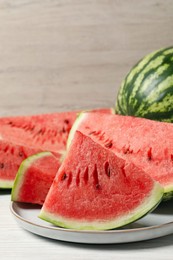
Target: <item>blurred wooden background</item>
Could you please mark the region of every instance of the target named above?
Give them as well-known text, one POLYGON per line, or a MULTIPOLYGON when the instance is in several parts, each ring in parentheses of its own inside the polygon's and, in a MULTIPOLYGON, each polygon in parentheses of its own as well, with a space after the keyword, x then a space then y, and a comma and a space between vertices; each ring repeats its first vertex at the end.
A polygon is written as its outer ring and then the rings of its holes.
POLYGON ((172 45, 173 41, 173 0, 126 0, 122 1, 118 0, 0 0, 0 115, 8 115, 37 113, 103 106, 113 106, 120 83, 132 66, 146 54, 156 49, 172 45))

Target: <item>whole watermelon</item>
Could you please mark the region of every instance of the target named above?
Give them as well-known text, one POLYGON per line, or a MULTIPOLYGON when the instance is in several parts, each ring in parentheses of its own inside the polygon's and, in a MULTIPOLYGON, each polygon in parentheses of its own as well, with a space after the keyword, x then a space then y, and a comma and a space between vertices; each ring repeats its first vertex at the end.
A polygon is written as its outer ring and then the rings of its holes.
POLYGON ((125 115, 129 115, 151 119, 159 121, 173 122, 173 47, 169 47, 162 49, 158 50, 147 55, 134 66, 123 81, 120 87, 117 97, 115 110, 117 114, 125 115))

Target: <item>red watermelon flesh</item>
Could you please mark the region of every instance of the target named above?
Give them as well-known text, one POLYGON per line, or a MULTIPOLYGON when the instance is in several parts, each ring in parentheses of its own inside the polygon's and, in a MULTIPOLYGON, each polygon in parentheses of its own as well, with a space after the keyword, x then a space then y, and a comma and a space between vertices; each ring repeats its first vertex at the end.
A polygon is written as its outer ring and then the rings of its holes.
POLYGON ((30 116, 23 116, 0 118, 0 162, 5 166, 0 168, 0 188, 12 188, 15 177, 19 166, 23 159, 27 158, 29 156, 42 151, 51 151, 60 159, 62 154, 61 153, 65 150, 67 138, 72 125, 74 122, 78 113, 77 110, 73 112, 67 112, 47 114, 38 115, 30 116), (21 156, 19 150, 23 150, 23 156, 21 156), (10 149, 3 148, 5 142, 7 147, 10 149))
POLYGON ((43 152, 31 156, 24 160, 21 164, 18 170, 12 190, 11 197, 13 201, 29 203, 38 204, 42 205, 45 199, 51 185, 58 170, 60 165, 59 161, 54 155, 49 152, 43 152))
POLYGON ((3 188, 11 188, 13 185, 14 180, 19 167, 22 161, 29 156, 35 153, 41 152, 40 151, 40 149, 36 149, 21 145, 16 144, 2 140, 0 140, 0 187, 3 188))
POLYGON ((78 113, 76 110, 71 112, 66 112, 46 114, 37 115, 29 116, 23 116, 0 118, 0 135, 1 139, 6 140, 10 142, 32 147, 42 148, 42 150, 47 150, 55 152, 59 151, 64 149, 70 129, 75 120, 78 113))
POLYGON ((147 119, 128 116, 98 114, 98 113, 93 114, 89 113, 83 113, 75 123, 68 138, 71 139, 76 129, 91 137, 95 141, 109 149, 120 156, 128 160, 144 170, 155 180, 159 182, 164 187, 165 193, 165 198, 168 198, 172 196, 173 188, 173 124, 170 123, 158 122, 147 119))
POLYGON ((49 191, 40 213, 39 217, 56 225, 69 228, 90 230, 95 229, 99 230, 116 228, 134 221, 147 213, 160 202, 163 194, 163 190, 159 184, 155 182, 144 172, 132 164, 126 162, 107 149, 95 142, 90 138, 77 131, 71 145, 67 155, 60 168, 49 191))
MULTIPOLYGON (((17 171, 19 166, 23 159, 33 154, 43 151, 49 151, 55 154, 59 160, 66 148, 66 143, 68 136, 70 130, 78 114, 78 111, 72 111, 70 112, 63 112, 37 115, 27 116, 8 117, 4 117, 0 118, 0 188, 12 188, 13 182, 17 171), (20 150, 23 150, 23 155, 21 156, 20 150)), ((92 110, 93 112, 112 113, 112 110, 107 108, 99 108, 92 110)))

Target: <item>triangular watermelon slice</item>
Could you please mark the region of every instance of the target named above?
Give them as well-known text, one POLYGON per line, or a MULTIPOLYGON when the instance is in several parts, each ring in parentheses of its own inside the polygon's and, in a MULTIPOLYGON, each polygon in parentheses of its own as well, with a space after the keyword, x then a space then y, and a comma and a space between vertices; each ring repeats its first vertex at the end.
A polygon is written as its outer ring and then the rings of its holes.
POLYGON ((17 173, 12 190, 11 197, 13 201, 29 203, 42 205, 45 199, 51 185, 59 168, 60 164, 56 157, 50 152, 43 152, 36 154, 29 157, 22 162, 17 173))
POLYGON ((40 213, 39 217, 56 225, 63 227, 81 230, 100 230, 111 229, 123 226, 140 218, 156 207, 162 198, 163 194, 163 190, 160 185, 151 178, 142 170, 120 158, 103 146, 95 142, 90 138, 77 131, 69 149, 68 153, 59 170, 49 191, 40 213))
POLYGON ((169 123, 159 122, 147 119, 128 116, 112 115, 107 115, 96 113, 95 114, 89 113, 82 113, 75 122, 70 132, 68 142, 68 148, 76 130, 80 130, 83 133, 91 137, 93 140, 106 147, 117 155, 135 164, 136 166, 141 168, 155 180, 159 182, 164 188, 165 196, 164 194, 164 199, 168 199, 172 197, 173 191, 173 124, 169 123))
MULTIPOLYGON (((80 111, 71 111, 67 112, 59 112, 55 113, 26 116, 6 117, 0 118, 0 188, 12 188, 13 184, 16 174, 21 162, 29 156, 37 153, 43 151, 49 151, 55 154, 60 163, 62 155, 66 149, 66 143, 68 136, 70 130, 79 112, 80 111)), ((99 108, 91 110, 93 112, 112 113, 112 109, 106 108, 99 108)))

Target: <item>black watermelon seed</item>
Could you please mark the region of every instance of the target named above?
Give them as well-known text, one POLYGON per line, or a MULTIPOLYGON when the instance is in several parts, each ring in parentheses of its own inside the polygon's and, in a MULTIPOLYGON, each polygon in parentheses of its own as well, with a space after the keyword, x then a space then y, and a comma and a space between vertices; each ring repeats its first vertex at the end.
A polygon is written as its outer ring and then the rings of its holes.
POLYGON ((76 176, 76 185, 79 186, 80 182, 80 169, 79 169, 76 176))
POLYGON ((147 153, 148 159, 149 160, 153 159, 152 158, 152 149, 151 146, 147 153))
POLYGON ((93 176, 95 188, 98 184, 99 186, 99 182, 98 173, 97 166, 96 163, 93 171, 93 176))
POLYGON ((109 163, 107 161, 105 164, 105 172, 108 177, 110 177, 110 170, 109 163))
POLYGON ((36 133, 38 134, 42 134, 42 129, 41 129, 36 133))
POLYGON ((97 131, 92 131, 87 134, 91 135, 97 133, 95 132, 97 131))
POLYGON ((113 144, 111 140, 110 142, 109 142, 106 144, 105 145, 106 148, 111 148, 113 144))
POLYGON ((66 179, 67 177, 67 175, 68 174, 64 173, 61 178, 62 181, 66 179))
POLYGON ((101 188, 100 184, 96 184, 96 189, 100 189, 101 188))
POLYGON ((23 155, 23 154, 20 150, 19 155, 21 158, 23 155))
POLYGON ((0 167, 1 169, 4 168, 4 163, 0 163, 0 167))
POLYGON ((87 166, 84 172, 84 181, 86 185, 88 182, 88 176, 89 178, 88 173, 88 168, 87 166))
POLYGON ((69 120, 67 119, 65 119, 64 122, 65 124, 69 124, 69 120))
POLYGON ((66 131, 66 130, 63 126, 62 131, 64 134, 66 131))

